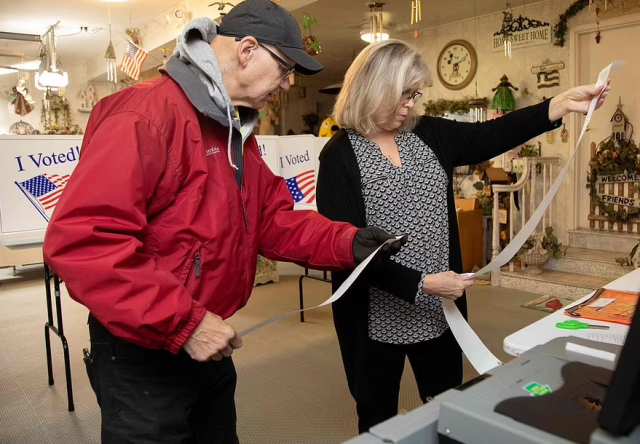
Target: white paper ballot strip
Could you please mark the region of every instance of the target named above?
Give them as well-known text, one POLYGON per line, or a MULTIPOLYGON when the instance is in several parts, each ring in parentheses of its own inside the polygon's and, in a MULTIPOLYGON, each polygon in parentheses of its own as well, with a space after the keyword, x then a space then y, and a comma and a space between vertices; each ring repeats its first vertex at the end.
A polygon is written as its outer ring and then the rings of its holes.
POLYGON ((355 268, 351 274, 331 297, 319 305, 303 309, 299 309, 278 315, 241 332, 239 336, 245 336, 272 323, 289 317, 304 311, 311 310, 331 304, 341 298, 354 282, 383 246, 391 243, 401 238, 403 236, 399 236, 395 239, 390 239, 382 244, 360 264, 355 268))

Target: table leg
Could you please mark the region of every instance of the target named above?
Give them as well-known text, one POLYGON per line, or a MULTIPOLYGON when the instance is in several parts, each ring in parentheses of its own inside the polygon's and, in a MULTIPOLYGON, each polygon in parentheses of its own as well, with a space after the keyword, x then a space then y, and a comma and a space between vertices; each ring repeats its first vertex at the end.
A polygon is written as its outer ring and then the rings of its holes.
POLYGON ((70 360, 68 343, 64 333, 62 310, 61 303, 60 280, 58 276, 50 270, 45 263, 45 278, 47 301, 48 322, 45 325, 45 340, 47 355, 47 361, 49 380, 49 386, 54 384, 52 363, 51 356, 50 331, 53 331, 60 339, 62 343, 65 366, 65 372, 67 389, 68 405, 68 411, 75 411, 73 395, 70 360), (51 301, 51 293, 50 284, 53 279, 56 310, 57 326, 53 323, 53 311, 51 301))

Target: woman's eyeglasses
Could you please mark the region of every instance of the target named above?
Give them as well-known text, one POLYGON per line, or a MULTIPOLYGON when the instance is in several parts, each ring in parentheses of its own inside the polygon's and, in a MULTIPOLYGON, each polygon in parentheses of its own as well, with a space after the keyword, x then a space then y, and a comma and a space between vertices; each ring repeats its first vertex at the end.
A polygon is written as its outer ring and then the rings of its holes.
POLYGON ((418 100, 422 97, 422 93, 418 91, 414 91, 416 92, 407 92, 403 93, 401 97, 403 102, 407 102, 411 100, 415 101, 414 102, 418 100))

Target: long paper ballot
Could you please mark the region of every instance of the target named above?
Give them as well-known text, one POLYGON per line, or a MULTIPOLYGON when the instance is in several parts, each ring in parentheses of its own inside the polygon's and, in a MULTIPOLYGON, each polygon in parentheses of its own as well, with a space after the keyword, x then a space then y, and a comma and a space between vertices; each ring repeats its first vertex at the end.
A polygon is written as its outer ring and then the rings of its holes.
POLYGON ((449 326, 463 352, 473 366, 480 375, 495 367, 502 364, 500 360, 492 354, 468 324, 453 301, 449 299, 443 299, 443 309, 449 326))
MULTIPOLYGON (((589 124, 599 98, 599 96, 592 100, 580 135, 574 151, 548 193, 530 219, 521 230, 500 254, 488 265, 474 274, 464 274, 469 279, 499 269, 509 261, 517 252, 534 230, 556 194, 574 159, 576 152, 589 124)), ((443 300, 443 307, 446 319, 457 341, 474 368, 481 374, 502 363, 486 347, 468 324, 452 300, 443 300)), ((600 72, 596 86, 605 85, 610 75, 610 71, 622 68, 627 63, 623 61, 615 61, 600 72)))
POLYGON ((394 242, 403 236, 398 236, 394 239, 390 239, 382 244, 361 263, 357 266, 345 281, 331 297, 319 305, 299 310, 295 310, 278 315, 241 332, 239 336, 245 336, 272 323, 289 317, 303 311, 311 310, 331 304, 341 298, 348 289, 355 281, 370 262, 384 245, 394 242))
MULTIPOLYGON (((498 270, 513 258, 535 229, 553 200, 567 173, 572 164, 582 139, 590 122, 600 95, 592 100, 576 146, 573 152, 547 194, 539 206, 528 221, 514 238, 496 258, 483 268, 471 276, 470 279, 492 271, 498 270)), ((623 61, 616 61, 605 67, 600 73, 596 85, 599 86, 605 85, 609 77, 610 71, 620 69, 627 63, 623 61)))

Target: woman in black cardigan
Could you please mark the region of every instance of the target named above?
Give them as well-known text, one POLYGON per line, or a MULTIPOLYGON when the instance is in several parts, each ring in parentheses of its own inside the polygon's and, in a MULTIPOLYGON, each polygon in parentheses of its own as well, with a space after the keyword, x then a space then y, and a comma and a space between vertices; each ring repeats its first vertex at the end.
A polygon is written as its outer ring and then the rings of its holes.
MULTIPOLYGON (((559 127, 563 116, 571 112, 587 112, 590 100, 602 91, 590 85, 574 88, 540 104, 523 109, 489 122, 472 124, 428 117, 417 117, 413 108, 427 77, 427 66, 415 49, 402 42, 391 40, 367 46, 348 69, 334 112, 334 118, 344 127, 331 138, 321 153, 317 190, 318 211, 332 220, 348 222, 358 227, 377 226, 390 233, 407 233, 409 238, 402 251, 392 259, 371 266, 333 306, 334 320, 350 391, 356 402, 360 433, 397 414, 400 382, 406 356, 411 362, 422 402, 462 382, 462 356, 444 318, 441 298, 452 298, 466 317, 465 288, 474 283, 461 277, 462 265, 452 183, 453 167, 480 163, 517 146, 538 135, 559 127)), ((333 273, 334 292, 344 281, 350 272, 333 273)), ((609 91, 608 85, 597 106, 602 104, 609 91)))

